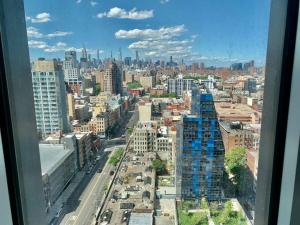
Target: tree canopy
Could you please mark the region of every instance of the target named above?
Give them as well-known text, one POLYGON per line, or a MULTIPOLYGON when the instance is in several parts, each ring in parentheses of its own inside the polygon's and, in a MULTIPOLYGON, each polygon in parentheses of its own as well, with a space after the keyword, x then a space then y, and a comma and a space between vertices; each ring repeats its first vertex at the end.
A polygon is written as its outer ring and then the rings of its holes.
POLYGON ((245 147, 238 147, 231 150, 225 154, 225 166, 227 173, 231 175, 232 177, 231 179, 233 183, 237 186, 238 191, 241 191, 241 188, 244 181, 245 176, 247 176, 246 154, 246 150, 247 151, 245 147))

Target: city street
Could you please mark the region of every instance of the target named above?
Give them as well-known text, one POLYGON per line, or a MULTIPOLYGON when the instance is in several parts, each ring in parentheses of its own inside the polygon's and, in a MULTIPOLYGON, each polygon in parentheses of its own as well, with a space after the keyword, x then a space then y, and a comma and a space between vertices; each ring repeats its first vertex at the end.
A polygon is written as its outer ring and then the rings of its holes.
POLYGON ((100 202, 106 187, 109 182, 110 178, 109 172, 113 169, 113 166, 109 164, 106 164, 101 173, 96 173, 84 191, 79 199, 79 204, 75 211, 67 214, 66 215, 61 223, 63 225, 80 225, 91 224, 94 214, 100 202))
POLYGON ((123 140, 121 136, 125 133, 127 125, 133 126, 134 124, 133 118, 136 112, 133 111, 129 111, 127 115, 125 115, 123 119, 116 128, 114 133, 111 136, 115 139, 106 140, 100 151, 101 158, 97 163, 92 170, 90 174, 86 174, 76 190, 67 201, 63 209, 61 217, 64 217, 58 219, 55 224, 68 225, 90 225, 94 219, 96 211, 101 201, 104 196, 104 192, 108 185, 111 178, 109 172, 113 170, 113 166, 107 163, 109 156, 110 152, 103 152, 104 148, 114 145, 124 144, 125 140, 123 140), (103 171, 100 173, 97 172, 100 167, 103 171))

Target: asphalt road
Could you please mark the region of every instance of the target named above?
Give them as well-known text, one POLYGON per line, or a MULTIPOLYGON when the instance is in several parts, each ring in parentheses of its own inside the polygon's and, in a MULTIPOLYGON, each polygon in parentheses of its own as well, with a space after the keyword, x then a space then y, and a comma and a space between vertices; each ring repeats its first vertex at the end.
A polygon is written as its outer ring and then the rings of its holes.
MULTIPOLYGON (((66 206, 64 208, 64 216, 60 223, 62 225, 90 225, 92 221, 95 216, 96 211, 99 204, 104 195, 104 191, 105 187, 109 182, 112 177, 108 174, 113 168, 113 166, 107 163, 108 155, 109 153, 102 151, 102 156, 101 158, 91 172, 91 174, 85 176, 79 187, 77 191, 74 192, 67 202, 66 206), (98 168, 103 168, 101 173, 97 173, 98 168)), ((134 111, 130 111, 123 119, 112 136, 114 138, 119 138, 125 133, 127 125, 132 124, 132 116, 134 115, 134 111)), ((110 144, 113 140, 109 140, 106 142, 106 146, 110 144)))
POLYGON ((105 191, 105 187, 108 183, 111 177, 109 173, 113 168, 113 166, 109 164, 106 164, 101 173, 96 173, 84 191, 79 199, 80 203, 74 212, 72 212, 66 215, 61 223, 63 225, 82 225, 91 224, 92 221, 97 208, 105 191))

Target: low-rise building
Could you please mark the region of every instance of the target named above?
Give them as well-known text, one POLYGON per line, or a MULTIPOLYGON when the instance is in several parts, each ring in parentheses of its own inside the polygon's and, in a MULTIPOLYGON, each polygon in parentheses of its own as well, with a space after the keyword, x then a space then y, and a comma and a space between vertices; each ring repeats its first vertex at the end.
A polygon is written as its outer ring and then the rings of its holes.
POLYGON ((253 123, 256 124, 261 123, 261 113, 254 110, 247 105, 245 104, 238 104, 240 103, 235 104, 227 102, 215 102, 215 106, 217 114, 219 121, 223 121, 232 122, 239 121, 243 123, 249 124, 253 123))
POLYGON ((133 133, 133 147, 134 151, 138 153, 147 152, 153 152, 156 148, 157 131, 157 127, 156 123, 152 122, 144 122, 137 124, 137 125, 133 133))
POLYGON ((87 164, 90 162, 92 156, 91 145, 91 133, 85 132, 87 133, 77 133, 75 134, 77 146, 79 166, 80 170, 81 169, 87 164))
POLYGON ((138 105, 139 119, 140 122, 144 122, 151 121, 152 111, 152 103, 145 103, 143 102, 138 105))
POLYGON ((42 176, 43 186, 45 199, 46 209, 47 212, 56 201, 59 197, 63 191, 70 182, 76 172, 76 161, 75 150, 71 148, 65 148, 64 144, 39 144, 40 158, 41 162, 42 176))

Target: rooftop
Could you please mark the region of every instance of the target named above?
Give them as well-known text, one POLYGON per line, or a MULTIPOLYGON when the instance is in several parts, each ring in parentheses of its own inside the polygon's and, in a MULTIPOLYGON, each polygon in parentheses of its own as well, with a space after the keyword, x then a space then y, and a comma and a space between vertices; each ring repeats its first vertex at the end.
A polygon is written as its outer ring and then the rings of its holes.
POLYGON ((152 225, 153 223, 153 217, 152 213, 131 213, 130 219, 129 221, 129 225, 152 225))
POLYGON ((40 159, 41 163, 42 175, 46 174, 50 174, 74 151, 67 149, 65 149, 63 144, 39 144, 40 159))

